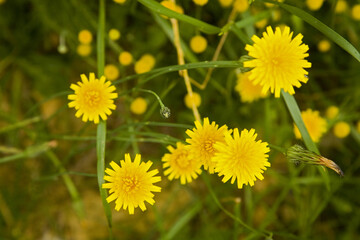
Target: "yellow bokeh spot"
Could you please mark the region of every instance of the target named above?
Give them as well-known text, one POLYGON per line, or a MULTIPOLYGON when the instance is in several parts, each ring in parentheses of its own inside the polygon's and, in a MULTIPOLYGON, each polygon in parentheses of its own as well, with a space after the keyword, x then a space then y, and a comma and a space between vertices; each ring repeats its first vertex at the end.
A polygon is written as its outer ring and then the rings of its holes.
POLYGON ((348 136, 350 132, 350 128, 349 124, 343 121, 336 123, 333 130, 335 136, 339 138, 344 138, 348 136))
POLYGON ((326 117, 329 119, 333 119, 337 117, 339 112, 339 108, 335 106, 331 106, 327 108, 326 113, 326 117))
POLYGON ((356 20, 360 20, 360 4, 355 4, 357 5, 354 5, 351 11, 352 18, 356 20))
POLYGON ((0 4, 2 4, 7 0, 0 0, 0 4))
POLYGON ((309 9, 313 11, 319 10, 323 4, 324 0, 306 0, 306 4, 309 9))
POLYGON ((360 134, 360 119, 357 123, 357 130, 360 134))
POLYGON ((206 4, 207 4, 208 0, 193 0, 193 1, 196 5, 203 6, 206 4))
POLYGON ((115 41, 119 39, 120 39, 120 37, 121 35, 119 30, 115 29, 110 29, 108 35, 111 40, 115 41))
POLYGON ((327 40, 321 40, 318 44, 318 46, 317 46, 320 52, 326 52, 330 50, 331 46, 330 42, 327 40))
POLYGON ((207 47, 207 40, 203 37, 199 35, 192 37, 190 41, 190 46, 193 52, 197 53, 201 53, 205 51, 207 47))
POLYGON ((249 8, 249 4, 248 0, 235 0, 234 5, 235 6, 233 6, 236 11, 241 13, 244 12, 249 8))
POLYGON ((346 11, 347 7, 347 2, 344 0, 338 0, 335 8, 335 12, 338 13, 342 13, 346 11))
POLYGON ((193 92, 192 97, 191 98, 189 94, 186 94, 185 99, 184 97, 184 102, 187 108, 191 109, 192 108, 192 104, 194 101, 195 106, 198 107, 201 105, 201 97, 197 92, 193 92))
POLYGON ((127 66, 131 64, 133 60, 133 58, 131 54, 132 53, 126 52, 128 51, 124 51, 120 53, 119 57, 119 61, 121 65, 127 66))
MULTIPOLYGON (((169 0, 164 0, 166 1, 162 1, 160 4, 167 8, 171 10, 179 13, 182 14, 184 13, 183 8, 181 6, 177 5, 173 2, 169 0)), ((168 19, 168 17, 163 15, 161 15, 163 18, 168 19)))
POLYGON ((85 44, 80 44, 79 46, 78 44, 77 51, 77 52, 79 55, 84 57, 89 56, 92 50, 92 49, 91 45, 85 44))
POLYGON ((272 17, 274 21, 279 21, 281 18, 281 11, 278 9, 276 9, 272 11, 272 17))
MULTIPOLYGON (((274 7, 275 4, 269 3, 265 3, 265 5, 269 8, 274 7)), ((274 1, 281 2, 281 3, 285 1, 283 0, 276 0, 274 1)))
POLYGON ((147 103, 145 99, 141 97, 139 97, 132 101, 132 102, 130 106, 130 111, 135 114, 139 115, 143 114, 146 111, 147 107, 147 103))
POLYGON ((256 22, 255 25, 256 28, 260 29, 264 28, 267 24, 268 22, 266 18, 264 19, 263 19, 259 21, 256 22))
POLYGON ((80 43, 85 44, 90 44, 92 41, 93 36, 92 35, 90 31, 85 29, 86 30, 81 30, 78 35, 78 39, 80 43))
POLYGON ((154 57, 150 54, 144 54, 135 64, 134 69, 137 74, 139 74, 147 72, 151 70, 152 70, 155 65, 156 61, 154 57))
POLYGON ((122 4, 126 2, 126 0, 112 0, 117 3, 122 4))
POLYGON ((232 5, 233 1, 234 0, 218 0, 221 6, 225 8, 228 7, 230 7, 232 5))
POLYGON ((116 80, 119 76, 119 72, 118 68, 114 65, 113 64, 109 64, 105 66, 104 70, 104 74, 107 79, 113 81, 111 80, 116 80))

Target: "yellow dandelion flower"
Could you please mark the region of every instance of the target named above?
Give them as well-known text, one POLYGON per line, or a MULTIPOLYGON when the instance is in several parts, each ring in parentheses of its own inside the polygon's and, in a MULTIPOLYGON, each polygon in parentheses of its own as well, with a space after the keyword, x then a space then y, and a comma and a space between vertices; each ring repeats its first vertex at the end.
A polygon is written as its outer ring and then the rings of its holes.
MULTIPOLYGON (((327 123, 325 119, 324 119, 320 116, 318 111, 314 111, 310 109, 305 110, 307 111, 302 111, 301 114, 302 118, 311 138, 315 142, 319 142, 319 141, 322 136, 327 130, 327 123)), ((301 139, 301 134, 299 130, 295 124, 294 125, 294 131, 296 138, 301 139)))
POLYGON ((203 6, 208 3, 208 0, 193 0, 193 1, 196 5, 203 6))
MULTIPOLYGON (((160 4, 167 8, 171 10, 179 13, 182 14, 184 13, 183 8, 181 6, 177 5, 173 2, 169 0, 165 0, 160 3, 160 4)), ((163 18, 168 19, 168 17, 167 16, 161 15, 163 18)))
POLYGON ((214 173, 215 164, 210 159, 215 155, 216 151, 214 148, 214 144, 217 142, 225 142, 224 134, 227 130, 227 126, 225 125, 219 128, 215 122, 210 123, 208 118, 204 118, 203 125, 198 121, 195 121, 195 126, 196 126, 193 130, 187 129, 186 133, 190 138, 186 138, 186 142, 190 144, 186 146, 189 152, 190 157, 194 159, 199 159, 204 166, 204 169, 209 171, 209 173, 214 173))
POLYGON ((111 81, 114 80, 116 80, 119 76, 119 72, 118 68, 114 65, 113 64, 109 64, 105 66, 104 70, 104 74, 107 79, 111 81))
POLYGON ((148 171, 152 164, 151 160, 145 163, 141 161, 141 155, 137 153, 133 163, 129 154, 125 154, 125 160, 120 160, 120 166, 113 161, 109 163, 112 168, 106 168, 105 173, 108 173, 104 177, 104 179, 109 182, 103 184, 101 188, 109 189, 109 195, 106 199, 108 203, 115 200, 115 210, 119 211, 122 207, 125 211, 128 207, 129 214, 134 214, 134 209, 138 207, 143 211, 146 211, 145 201, 152 205, 156 202, 153 200, 154 194, 151 192, 160 192, 161 188, 153 184, 161 181, 161 176, 154 176, 159 173, 157 169, 148 171))
POLYGON ((105 76, 103 76, 99 79, 96 79, 94 73, 89 73, 89 80, 84 73, 80 75, 82 82, 78 82, 77 84, 71 84, 70 88, 74 90, 74 94, 68 95, 68 99, 73 101, 67 104, 71 108, 75 108, 77 111, 75 116, 79 118, 82 116, 82 121, 86 122, 89 121, 94 121, 95 124, 99 123, 99 116, 103 120, 107 120, 107 115, 111 115, 111 110, 115 110, 117 105, 114 105, 114 99, 118 97, 118 93, 112 93, 117 89, 113 86, 111 86, 111 82, 106 80, 105 76))
POLYGON ((312 64, 303 58, 308 56, 307 50, 309 49, 308 46, 302 43, 302 34, 298 34, 293 40, 292 37, 293 33, 291 32, 289 27, 285 27, 282 32, 278 26, 274 33, 270 25, 263 34, 263 38, 259 38, 255 34, 252 38, 254 45, 246 45, 245 49, 248 51, 248 55, 254 58, 254 59, 244 62, 244 67, 253 68, 249 77, 255 84, 260 84, 263 88, 264 93, 270 89, 273 94, 275 91, 275 97, 279 98, 281 89, 291 94, 295 93, 293 86, 300 87, 302 82, 306 83, 308 80, 307 76, 308 72, 303 68, 310 68, 312 64))
POLYGON ((237 178, 237 185, 240 190, 244 184, 253 186, 256 179, 263 180, 263 176, 262 173, 271 165, 268 161, 268 153, 270 150, 267 143, 260 140, 256 141, 257 134, 256 134, 254 129, 247 130, 247 129, 242 130, 239 136, 239 130, 235 128, 232 136, 229 132, 225 132, 225 142, 217 142, 214 146, 217 152, 212 159, 215 164, 215 172, 217 172, 219 176, 224 176, 222 180, 223 182, 227 182, 231 177, 231 184, 233 184, 237 178))
POLYGON ((325 40, 321 40, 318 44, 317 46, 319 51, 322 52, 326 52, 330 50, 331 46, 330 42, 328 40, 324 39, 325 40))
POLYGON ((350 125, 347 123, 343 121, 342 121, 335 124, 334 127, 333 131, 335 136, 339 138, 343 138, 347 137, 350 133, 350 125))
POLYGON ((234 5, 233 3, 234 10, 241 13, 246 11, 249 7, 249 1, 247 0, 235 0, 234 5))
POLYGON ((80 43, 85 44, 90 44, 92 42, 92 38, 93 38, 91 33, 90 31, 85 29, 86 30, 81 30, 78 35, 78 39, 80 43))
POLYGON ((358 132, 360 133, 360 119, 357 123, 357 127, 356 127, 358 132))
POLYGON ((357 4, 353 6, 351 12, 352 18, 355 20, 360 20, 360 4, 357 4))
POLYGON ((111 40, 115 41, 119 39, 120 39, 121 35, 120 31, 116 29, 112 28, 114 29, 110 29, 108 35, 111 40))
POLYGON ((123 4, 127 1, 125 0, 113 0, 114 2, 119 4, 123 4))
POLYGON ((185 99, 184 97, 184 102, 187 108, 192 109, 192 103, 194 102, 196 107, 199 107, 201 104, 201 97, 197 92, 193 92, 192 96, 191 98, 189 94, 186 94, 185 99))
POLYGON ((163 163, 164 173, 165 176, 169 175, 169 180, 178 179, 180 178, 180 184, 184 184, 192 182, 192 179, 196 179, 201 173, 201 167, 202 165, 199 159, 195 159, 190 157, 186 148, 184 144, 178 142, 175 149, 171 146, 167 147, 170 153, 165 154, 162 159, 163 163))
POLYGON ((155 65, 156 61, 154 57, 150 54, 144 54, 135 64, 134 69, 137 74, 139 74, 151 71, 155 65))
POLYGON ((326 117, 329 119, 333 119, 338 116, 339 110, 339 108, 335 106, 331 106, 327 108, 326 113, 326 117))
POLYGON ((80 56, 85 57, 90 55, 92 51, 92 49, 91 45, 85 44, 80 44, 79 46, 78 44, 77 51, 77 52, 80 56))
POLYGON ((266 97, 268 93, 262 93, 262 87, 259 85, 254 85, 254 84, 249 78, 250 72, 248 72, 244 73, 238 74, 237 80, 237 84, 235 88, 235 90, 239 93, 242 102, 252 102, 257 99, 266 97))
POLYGON ((205 51, 207 47, 207 42, 206 38, 202 37, 201 35, 197 35, 197 36, 192 37, 190 41, 190 46, 193 52, 197 53, 201 53, 205 51))
POLYGON ((335 12, 338 13, 342 13, 346 11, 347 7, 347 2, 344 0, 338 0, 335 8, 335 12))
POLYGON ((221 6, 225 8, 228 7, 230 7, 232 5, 233 1, 234 0, 218 0, 221 6))
POLYGON ((147 107, 147 103, 145 99, 141 97, 138 97, 134 100, 133 100, 130 106, 130 111, 135 114, 140 115, 141 115, 146 111, 147 107))
POLYGON ((118 59, 121 65, 126 66, 130 65, 132 63, 133 59, 132 55, 130 55, 132 54, 126 51, 124 51, 120 53, 119 58, 120 59, 118 59))
POLYGON ((306 4, 309 9, 313 11, 319 10, 321 7, 324 1, 325 0, 306 0, 306 4))

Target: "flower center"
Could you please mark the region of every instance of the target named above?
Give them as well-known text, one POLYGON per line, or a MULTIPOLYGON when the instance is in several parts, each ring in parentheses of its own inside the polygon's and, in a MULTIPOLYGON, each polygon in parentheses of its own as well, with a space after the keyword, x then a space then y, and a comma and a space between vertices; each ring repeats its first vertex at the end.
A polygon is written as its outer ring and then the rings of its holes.
POLYGON ((214 148, 213 146, 215 142, 213 139, 207 139, 209 140, 205 140, 203 147, 204 151, 208 153, 213 154, 214 152, 214 148))
POLYGON ((137 176, 127 176, 129 177, 125 177, 121 180, 123 181, 124 190, 129 193, 130 192, 132 192, 139 189, 139 181, 137 176))
POLYGON ((179 154, 176 158, 175 160, 177 165, 178 165, 178 167, 183 169, 188 167, 190 162, 189 161, 188 157, 184 154, 179 154))
POLYGON ((97 106, 99 103, 101 99, 99 91, 93 90, 89 91, 88 90, 85 94, 85 100, 88 105, 92 107, 97 106))

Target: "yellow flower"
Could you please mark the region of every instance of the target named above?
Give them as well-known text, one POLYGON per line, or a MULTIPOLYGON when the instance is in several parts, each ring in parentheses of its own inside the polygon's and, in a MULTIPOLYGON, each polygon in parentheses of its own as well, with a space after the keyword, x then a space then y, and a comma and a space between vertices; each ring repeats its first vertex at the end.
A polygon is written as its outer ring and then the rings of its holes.
MULTIPOLYGON (((266 6, 269 7, 269 8, 274 6, 274 4, 270 3, 265 3, 266 6)), ((274 0, 281 3, 285 1, 283 0, 274 0)))
POLYGON ((325 40, 321 40, 318 44, 318 48, 320 52, 326 52, 330 50, 331 45, 329 41, 324 39, 325 40))
POLYGON ((6 3, 5 2, 6 0, 0 0, 0 4, 6 3))
POLYGON ((324 1, 325 0, 306 0, 306 4, 310 10, 315 11, 320 9, 324 1))
POLYGON ((171 146, 167 147, 170 153, 165 154, 162 159, 163 163, 164 173, 165 176, 169 175, 169 180, 178 179, 180 178, 180 184, 184 184, 192 182, 192 179, 196 179, 201 173, 201 167, 202 165, 199 159, 195 159, 190 157, 186 148, 184 144, 178 142, 175 149, 171 146))
POLYGON ((151 71, 155 65, 156 61, 154 57, 150 54, 144 54, 135 64, 134 69, 137 74, 139 74, 147 72, 151 71))
POLYGON ((190 41, 190 46, 193 52, 197 53, 201 53, 205 51, 207 47, 207 40, 203 37, 201 35, 197 35, 193 37, 192 37, 190 41))
POLYGON ((198 93, 194 92, 193 91, 192 99, 189 94, 186 94, 186 95, 184 99, 185 104, 187 108, 191 109, 192 107, 192 102, 194 102, 196 107, 199 107, 201 104, 201 97, 198 93))
POLYGON ((105 66, 104 70, 104 74, 107 79, 113 81, 111 80, 116 80, 119 76, 119 72, 118 68, 114 65, 113 64, 109 64, 105 66))
POLYGON ((119 61, 121 65, 127 66, 131 64, 133 60, 133 58, 131 54, 132 53, 126 52, 128 51, 124 51, 120 53, 119 57, 119 61))
POLYGON ((310 68, 312 64, 303 58, 308 56, 307 50, 309 49, 308 46, 302 43, 302 34, 298 34, 293 40, 292 38, 293 32, 290 33, 290 28, 286 27, 282 32, 278 26, 274 33, 270 25, 263 34, 263 38, 259 38, 255 34, 252 38, 255 44, 251 45, 247 44, 245 48, 248 52, 248 55, 255 59, 244 62, 244 67, 252 68, 249 78, 255 84, 260 84, 263 88, 263 93, 267 92, 270 88, 272 94, 275 92, 275 97, 280 97, 280 93, 281 89, 291 94, 295 93, 293 86, 300 87, 302 82, 306 83, 308 80, 307 76, 308 72, 303 68, 310 68))
POLYGON ((110 86, 112 82, 106 81, 105 75, 101 77, 100 80, 96 79, 94 73, 89 73, 89 80, 84 73, 80 75, 82 82, 78 82, 77 84, 71 84, 70 88, 74 90, 74 94, 68 95, 68 99, 73 101, 67 104, 71 108, 75 108, 77 111, 75 116, 79 118, 82 116, 82 121, 86 122, 89 121, 94 121, 95 124, 99 123, 99 116, 103 120, 107 120, 107 115, 111 115, 111 110, 115 110, 114 99, 118 97, 118 93, 112 93, 117 89, 113 86, 110 86))
POLYGON ((231 5, 233 2, 233 0, 218 0, 221 6, 225 8, 226 7, 232 6, 231 5))
MULTIPOLYGON (((185 13, 184 12, 181 6, 177 5, 171 1, 169 0, 165 0, 160 3, 160 4, 169 9, 173 11, 177 12, 181 14, 185 13)), ((163 15, 161 15, 163 18, 168 19, 168 17, 163 15)))
POLYGON ((343 121, 336 123, 333 130, 335 136, 339 138, 343 138, 347 137, 350 133, 350 128, 349 124, 343 121))
POLYGON ((233 184, 237 178, 237 185, 240 190, 244 184, 253 186, 256 178, 262 180, 264 178, 262 174, 266 169, 266 167, 270 167, 270 163, 268 161, 268 153, 270 150, 267 143, 260 140, 256 141, 257 134, 256 134, 254 129, 248 130, 246 129, 242 130, 239 136, 239 130, 235 128, 232 136, 230 132, 225 132, 225 142, 217 142, 214 146, 217 152, 212 160, 215 164, 215 172, 217 172, 219 176, 224 176, 222 180, 223 182, 227 182, 231 177, 231 184, 233 184))
POLYGON ((130 111, 135 114, 140 115, 144 113, 146 111, 147 107, 147 103, 145 99, 141 97, 138 97, 134 100, 133 100, 130 106, 130 111))
POLYGON ((249 1, 247 0, 235 0, 234 4, 233 5, 233 6, 236 11, 241 13, 246 11, 249 7, 249 1))
POLYGON ((134 214, 134 209, 138 207, 143 211, 146 211, 145 201, 152 205, 156 202, 153 200, 154 194, 151 192, 160 192, 161 188, 153 184, 161 181, 161 176, 154 176, 158 173, 158 169, 154 170, 148 171, 152 164, 151 160, 145 163, 141 161, 141 155, 137 153, 133 163, 129 154, 125 154, 125 161, 120 159, 120 166, 113 161, 109 163, 112 168, 106 168, 105 173, 108 173, 104 177, 104 179, 109 182, 103 184, 101 188, 109 189, 109 195, 106 200, 109 203, 115 199, 115 210, 119 211, 122 207, 125 211, 128 207, 129 214, 134 214))
MULTIPOLYGON (((324 119, 320 116, 318 111, 314 111, 310 109, 305 110, 307 111, 302 111, 301 114, 302 118, 311 138, 315 142, 319 142, 319 141, 322 136, 327 130, 327 123, 325 119, 324 119)), ((296 138, 301 139, 301 134, 297 126, 294 123, 294 131, 296 138)))
POLYGON ((186 133, 190 138, 186 138, 186 142, 190 144, 186 146, 189 152, 190 157, 193 159, 199 159, 204 166, 204 169, 209 171, 209 173, 214 173, 215 164, 210 159, 215 155, 216 151, 214 147, 215 142, 223 142, 225 141, 224 137, 224 133, 228 131, 226 125, 225 125, 218 129, 218 125, 214 122, 210 123, 208 118, 204 118, 203 125, 199 121, 195 121, 195 126, 196 126, 193 130, 187 129, 186 133))
POLYGON ((352 17, 354 20, 360 20, 360 4, 355 4, 357 5, 354 5, 351 11, 352 17))
POLYGON ((91 45, 85 44, 81 44, 79 45, 78 45, 77 49, 77 53, 81 56, 85 57, 90 55, 92 50, 92 49, 91 45))
POLYGON ((120 37, 121 35, 119 30, 112 28, 114 29, 110 29, 108 35, 111 40, 115 41, 119 39, 120 39, 120 37))
POLYGON ((92 41, 92 36, 91 32, 85 29, 86 30, 81 30, 78 35, 78 39, 80 43, 85 44, 90 44, 92 41))
POLYGON ((268 21, 266 18, 264 19, 263 19, 259 21, 256 22, 255 25, 256 28, 261 29, 265 27, 267 25, 268 21))
POLYGON ((112 0, 115 2, 121 4, 123 4, 127 1, 125 0, 112 0))
POLYGON ((206 4, 207 4, 208 0, 193 0, 193 1, 196 5, 203 6, 206 4))
POLYGON ((357 123, 357 130, 360 134, 360 119, 357 123))
POLYGON ((335 12, 338 13, 342 13, 346 11, 347 7, 347 2, 344 0, 338 0, 335 8, 335 12))
POLYGON ((326 117, 329 119, 333 119, 338 116, 339 110, 339 108, 335 106, 331 106, 327 108, 326 113, 326 117))
POLYGON ((252 102, 257 99, 266 97, 268 93, 263 94, 262 91, 262 87, 259 85, 254 85, 252 81, 249 80, 249 78, 250 72, 248 72, 244 73, 238 74, 237 80, 237 84, 235 88, 235 90, 239 93, 242 102, 252 102))

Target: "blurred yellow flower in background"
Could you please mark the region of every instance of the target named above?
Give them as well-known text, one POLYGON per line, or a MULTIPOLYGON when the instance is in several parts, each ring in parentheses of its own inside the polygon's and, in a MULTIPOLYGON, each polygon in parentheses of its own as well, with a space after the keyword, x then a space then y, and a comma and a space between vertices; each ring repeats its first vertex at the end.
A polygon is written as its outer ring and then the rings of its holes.
POLYGON ((81 44, 77 46, 77 51, 78 55, 85 57, 90 55, 92 51, 92 46, 87 44, 81 44))
POLYGON ((224 134, 227 130, 227 126, 225 125, 219 128, 215 122, 210 123, 208 118, 204 118, 202 125, 199 121, 195 121, 195 126, 192 130, 188 129, 185 133, 191 138, 187 138, 186 142, 190 144, 186 146, 189 152, 190 157, 194 159, 200 159, 201 163, 204 165, 204 169, 209 171, 209 173, 214 173, 215 163, 211 162, 211 158, 215 155, 216 151, 214 148, 214 144, 217 142, 225 142, 224 134))
POLYGON ((357 126, 356 127, 358 132, 360 133, 360 119, 357 123, 357 126))
POLYGON ((239 93, 242 102, 252 102, 257 99, 267 97, 268 93, 263 94, 262 90, 262 86, 258 85, 254 85, 254 84, 249 78, 250 72, 245 72, 247 73, 241 73, 237 75, 237 85, 235 86, 235 90, 239 93))
POLYGON ((130 106, 130 111, 135 114, 137 115, 141 115, 142 114, 146 111, 147 107, 147 102, 144 98, 140 97, 138 97, 134 100, 133 100, 130 106))
POLYGON ((337 117, 339 112, 339 108, 335 106, 329 106, 326 111, 326 117, 329 119, 333 119, 337 117))
POLYGON ((249 7, 249 1, 247 0, 235 0, 234 5, 233 3, 234 10, 235 10, 240 13, 245 12, 249 7))
POLYGON ((119 57, 119 61, 121 65, 126 66, 130 65, 132 63, 133 59, 133 58, 130 52, 124 51, 120 53, 119 57))
POLYGON ((256 141, 257 134, 256 134, 254 129, 247 130, 247 129, 242 130, 240 135, 238 129, 235 127, 232 136, 230 132, 225 132, 225 142, 218 142, 214 144, 214 147, 217 151, 212 159, 215 164, 215 172, 217 172, 219 176, 224 176, 222 181, 226 182, 231 178, 231 184, 233 184, 237 178, 237 185, 240 190, 244 184, 252 186, 257 179, 261 180, 265 177, 261 174, 271 165, 268 161, 268 153, 270 150, 267 143, 260 140, 256 141))
MULTIPOLYGON (((310 109, 305 110, 307 111, 302 111, 301 114, 302 118, 310 136, 314 142, 319 142, 320 139, 327 130, 327 123, 325 119, 321 117, 318 111, 314 111, 310 109)), ((296 137, 296 138, 301 139, 301 134, 297 126, 294 123, 294 133, 296 137)))
POLYGON ((120 39, 121 35, 120 31, 116 29, 112 28, 111 30, 110 28, 108 35, 111 40, 115 41, 119 39, 120 39))
POLYGON ((116 110, 116 105, 114 105, 114 99, 118 97, 118 93, 112 93, 117 89, 113 86, 112 86, 110 81, 106 81, 105 75, 101 77, 100 80, 95 78, 95 73, 89 73, 89 80, 84 73, 80 75, 82 81, 75 84, 71 84, 70 88, 74 90, 74 94, 68 95, 68 99, 73 101, 67 104, 71 108, 75 108, 77 111, 75 116, 79 118, 82 116, 82 121, 86 122, 88 121, 92 121, 96 124, 99 123, 99 119, 107 120, 107 115, 111 115, 111 110, 116 110))
POLYGON ((306 4, 309 9, 313 11, 319 10, 322 7, 324 0, 306 0, 306 4))
POLYGON ((197 36, 192 37, 190 41, 190 46, 193 52, 197 53, 201 53, 205 51, 207 47, 207 39, 200 35, 195 35, 197 36))
POLYGON ((137 74, 139 74, 151 71, 155 65, 156 61, 154 57, 150 54, 144 54, 135 64, 134 69, 137 74))
POLYGON ((324 39, 325 40, 321 40, 318 44, 317 46, 320 52, 325 52, 329 51, 331 47, 331 43, 328 40, 324 39))
POLYGON ((351 10, 351 14, 353 19, 356 20, 360 20, 360 4, 357 4, 353 6, 351 10))
POLYGON ((105 173, 108 173, 104 177, 104 179, 109 182, 103 184, 101 188, 109 189, 109 195, 106 199, 108 203, 115 200, 115 210, 119 211, 122 207, 125 211, 128 207, 129 214, 134 214, 134 209, 138 207, 143 211, 146 211, 145 201, 152 205, 156 202, 153 200, 154 194, 151 192, 160 192, 161 188, 153 184, 161 181, 161 176, 154 176, 159 173, 157 169, 148 171, 152 164, 151 160, 145 163, 141 161, 141 155, 137 153, 133 163, 129 154, 125 154, 125 160, 120 160, 120 166, 113 161, 109 163, 112 168, 106 168, 105 173))
POLYGON ((122 4, 126 2, 126 0, 112 0, 117 3, 122 4))
POLYGON ((196 5, 203 6, 208 3, 208 0, 193 0, 193 1, 196 5))
POLYGON ((228 7, 232 5, 233 1, 234 0, 218 0, 221 6, 224 7, 228 7))
POLYGON ((247 44, 245 48, 248 52, 248 55, 255 59, 244 62, 244 67, 253 68, 250 72, 249 79, 255 84, 260 84, 263 88, 263 93, 266 93, 270 89, 271 93, 275 93, 275 98, 280 97, 280 93, 281 89, 290 94, 294 94, 295 92, 293 86, 300 87, 302 82, 306 83, 308 80, 307 76, 308 72, 303 68, 310 68, 312 64, 303 58, 308 56, 308 46, 302 43, 303 34, 298 34, 293 40, 292 37, 293 33, 291 32, 289 27, 285 27, 282 32, 278 26, 274 33, 271 27, 267 27, 267 32, 264 32, 262 38, 258 38, 255 34, 252 38, 255 44, 251 45, 247 44))
POLYGON ((350 133, 350 125, 342 120, 334 125, 333 131, 335 136, 339 138, 343 138, 347 137, 350 133))
POLYGON ((117 67, 115 65, 111 64, 107 64, 104 69, 104 74, 107 79, 112 81, 117 79, 119 76, 119 71, 117 67))
POLYGON ((92 33, 88 30, 84 29, 86 30, 81 30, 78 35, 78 39, 80 43, 85 44, 89 44, 91 43, 93 38, 92 33))
POLYGON ((185 145, 180 142, 176 142, 176 149, 169 145, 167 148, 170 153, 166 153, 162 158, 163 165, 164 171, 164 175, 167 176, 168 175, 169 180, 178 179, 180 178, 180 184, 184 184, 192 182, 192 179, 196 179, 201 173, 201 167, 202 165, 199 159, 195 159, 190 157, 188 151, 185 147, 185 145))
POLYGON ((199 107, 201 104, 201 97, 197 92, 193 92, 192 96, 191 98, 189 94, 186 94, 184 98, 184 102, 187 108, 191 109, 192 107, 192 103, 194 102, 196 107, 199 107))
POLYGON ((344 0, 338 0, 335 8, 335 12, 337 13, 341 13, 345 12, 348 6, 347 7, 347 2, 344 0))
MULTIPOLYGON (((160 3, 160 4, 169 9, 178 13, 183 14, 184 12, 183 8, 181 6, 177 5, 173 2, 169 0, 165 0, 160 3)), ((163 15, 161 15, 163 18, 168 19, 168 17, 163 15)))

